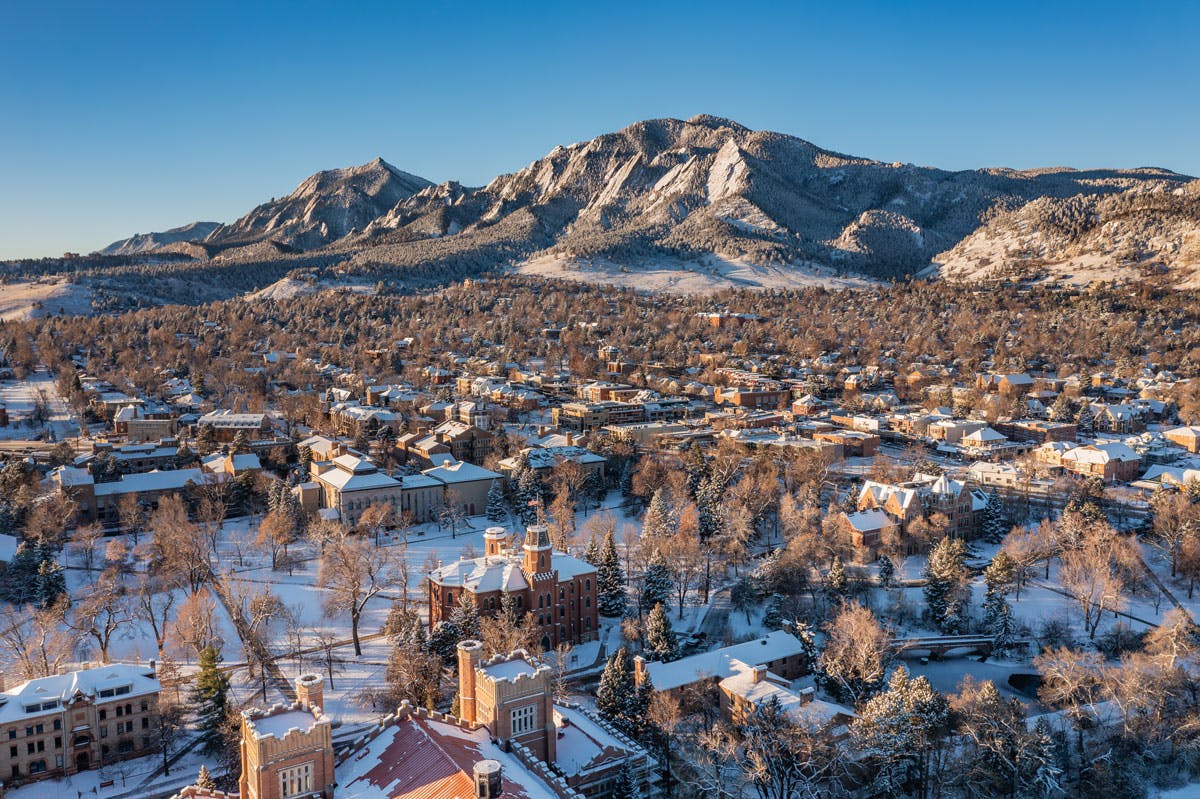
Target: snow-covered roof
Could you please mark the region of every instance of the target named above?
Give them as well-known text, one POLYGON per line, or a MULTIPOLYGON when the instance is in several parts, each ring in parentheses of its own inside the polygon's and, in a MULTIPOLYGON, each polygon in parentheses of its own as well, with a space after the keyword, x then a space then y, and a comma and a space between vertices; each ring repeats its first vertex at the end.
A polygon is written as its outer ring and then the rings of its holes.
POLYGON ((116 663, 27 681, 0 693, 0 725, 32 717, 57 709, 79 694, 101 702, 118 697, 135 697, 158 693, 161 685, 148 666, 116 663))
POLYGON ((410 715, 391 724, 374 737, 358 752, 338 765, 335 799, 459 799, 475 796, 472 774, 474 765, 482 760, 495 760, 501 765, 502 795, 507 799, 558 799, 558 795, 515 754, 494 744, 487 726, 469 730, 454 724, 410 715))
POLYGON ((503 556, 488 556, 466 560, 460 560, 444 565, 433 571, 430 575, 431 581, 444 586, 461 586, 475 593, 485 593, 499 590, 504 591, 513 591, 524 590, 528 585, 518 560, 503 556))
POLYGON ((179 490, 183 489, 189 482, 200 484, 206 480, 205 472, 200 467, 163 471, 156 470, 139 474, 124 475, 120 480, 95 484, 94 490, 97 497, 133 493, 179 490))
POLYGON ((1113 460, 1127 462, 1141 460, 1140 456, 1126 444, 1118 442, 1111 442, 1103 444, 1087 445, 1072 449, 1063 455, 1063 459, 1092 464, 1105 464, 1113 460))
POLYGON ((882 510, 872 509, 846 514, 846 519, 853 529, 860 532, 876 531, 894 525, 890 516, 882 510))
POLYGON ((804 653, 804 644, 792 634, 782 631, 774 631, 759 639, 689 656, 672 662, 649 662, 645 664, 647 672, 655 688, 662 691, 681 687, 705 678, 723 679, 736 673, 741 665, 748 663, 763 664, 804 653))
POLYGON ((344 492, 402 486, 399 481, 385 473, 374 470, 367 472, 356 472, 342 468, 332 468, 320 473, 317 477, 318 481, 324 482, 344 492))
POLYGON ((425 470, 422 473, 446 483, 459 483, 486 480, 502 479, 502 475, 479 466, 465 462, 458 462, 425 470))
POLYGON ((293 729, 302 732, 307 732, 323 720, 320 716, 310 711, 294 709, 250 719, 250 725, 257 738, 272 736, 281 740, 293 729))
POLYGON ((991 428, 992 427, 985 427, 967 434, 963 438, 963 442, 967 444, 976 444, 995 443, 1007 440, 1007 437, 991 428))

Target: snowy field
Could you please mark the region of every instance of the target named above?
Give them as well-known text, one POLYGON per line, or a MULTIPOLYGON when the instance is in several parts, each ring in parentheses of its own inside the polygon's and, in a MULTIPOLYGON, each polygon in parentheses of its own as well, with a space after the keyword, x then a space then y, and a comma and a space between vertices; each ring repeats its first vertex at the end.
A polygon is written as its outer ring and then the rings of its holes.
POLYGON ((40 367, 23 380, 0 380, 0 400, 7 408, 10 421, 8 426, 0 428, 0 440, 17 440, 32 439, 45 429, 50 429, 57 440, 78 434, 78 428, 65 401, 59 394, 53 375, 40 367), (38 401, 43 398, 46 404, 49 418, 45 426, 30 426, 28 420, 38 401))
POLYGON ((754 264, 742 258, 725 258, 713 255, 694 261, 680 259, 656 258, 644 263, 619 263, 601 258, 580 259, 558 254, 550 254, 531 259, 519 265, 515 270, 521 274, 632 288, 642 291, 661 291, 684 294, 709 293, 723 288, 780 289, 819 286, 827 288, 864 288, 875 284, 866 278, 842 276, 816 264, 802 263, 786 266, 765 266, 754 264))

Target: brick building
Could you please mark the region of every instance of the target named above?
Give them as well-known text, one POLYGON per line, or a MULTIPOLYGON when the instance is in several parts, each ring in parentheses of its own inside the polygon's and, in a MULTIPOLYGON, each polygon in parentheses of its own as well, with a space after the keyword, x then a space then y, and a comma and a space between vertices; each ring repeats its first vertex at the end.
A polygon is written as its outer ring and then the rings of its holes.
POLYGON ((67 776, 119 760, 147 755, 157 749, 159 720, 157 703, 160 686, 152 666, 112 664, 28 681, 0 693, 0 781, 9 788, 27 781, 67 776))
POLYGON ((532 525, 528 529, 519 552, 503 527, 488 528, 484 535, 486 554, 481 558, 464 559, 442 566, 428 576, 431 627, 451 616, 464 591, 472 596, 480 615, 493 616, 499 611, 505 593, 513 596, 520 611, 531 613, 539 626, 542 648, 549 651, 562 642, 581 643, 595 639, 598 631, 597 584, 595 567, 570 555, 553 551, 545 525, 532 525))
POLYGON ((289 799, 300 796, 333 799, 335 783, 331 722, 323 713, 323 680, 317 675, 303 675, 296 682, 297 702, 290 706, 277 706, 265 711, 247 711, 242 714, 242 738, 240 747, 242 768, 238 793, 242 799, 289 799))

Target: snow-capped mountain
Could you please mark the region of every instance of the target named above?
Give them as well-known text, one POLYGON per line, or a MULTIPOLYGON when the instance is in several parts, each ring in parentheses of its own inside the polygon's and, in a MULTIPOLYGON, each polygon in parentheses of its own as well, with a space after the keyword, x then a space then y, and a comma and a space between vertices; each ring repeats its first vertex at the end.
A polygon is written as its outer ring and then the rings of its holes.
POLYGON ((523 169, 474 190, 453 183, 427 188, 405 199, 341 245, 365 251, 364 259, 401 265, 459 252, 445 240, 431 248, 428 240, 465 237, 463 243, 500 242, 533 258, 546 256, 626 265, 670 258, 703 263, 713 257, 767 266, 821 268, 886 277, 914 273, 977 229, 992 209, 1019 207, 1030 200, 1119 192, 1130 188, 1172 190, 1190 179, 1159 169, 1078 171, 1065 169, 1030 171, 991 169, 954 172, 843 155, 788 135, 748 129, 727 119, 700 115, 688 121, 665 119, 642 121, 617 132, 556 149, 523 169))
POLYGON ((139 234, 112 243, 98 252, 103 255, 129 255, 156 250, 168 245, 183 242, 192 242, 202 240, 221 225, 216 222, 194 222, 187 225, 170 229, 165 231, 139 234))
POLYGON ((262 204, 237 221, 214 229, 204 240, 205 244, 224 246, 242 245, 268 240, 290 247, 305 250, 313 249, 337 240, 356 230, 361 230, 400 201, 431 185, 428 180, 397 169, 379 157, 364 165, 318 172, 305 180, 288 196, 262 204))
POLYGON ((502 265, 578 279, 639 283, 650 270, 688 270, 712 277, 711 285, 779 285, 853 277, 894 278, 930 270, 936 258, 947 275, 970 274, 968 249, 994 261, 1007 259, 1006 249, 980 243, 997 239, 996 226, 1005 224, 1027 236, 1053 235, 1056 216, 1038 210, 1092 204, 1106 219, 1108 239, 1125 241, 1125 225, 1139 224, 1137 255, 1143 261, 1158 257, 1161 248, 1179 250, 1181 263, 1193 250, 1197 226, 1185 200, 1197 193, 1191 178, 1162 169, 1106 170, 1049 169, 1021 171, 1002 168, 956 171, 879 161, 837 153, 789 135, 754 130, 720 117, 698 116, 687 121, 655 118, 587 141, 556 148, 524 168, 474 189, 453 181, 436 185, 377 160, 362 166, 316 173, 287 197, 265 203, 232 224, 220 226, 195 244, 172 246, 187 255, 243 262, 327 253, 346 271, 453 278, 502 265), (1150 234, 1146 223, 1161 211, 1176 222, 1169 240, 1150 234), (1125 197, 1166 198, 1157 205, 1124 210, 1125 197))

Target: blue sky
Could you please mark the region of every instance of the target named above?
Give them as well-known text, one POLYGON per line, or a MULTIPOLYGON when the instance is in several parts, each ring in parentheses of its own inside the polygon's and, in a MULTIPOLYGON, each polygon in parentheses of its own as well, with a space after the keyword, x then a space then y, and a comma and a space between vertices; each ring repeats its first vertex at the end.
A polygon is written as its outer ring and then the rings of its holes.
POLYGON ((950 2, 806 2, 412 3, 32 2, 10 0, 0 5, 0 258, 94 250, 117 238, 203 219, 230 221, 269 197, 287 194, 312 171, 382 158, 426 178, 478 184, 532 161, 559 144, 583 140, 644 118, 712 113, 756 127, 790 133, 839 152, 950 168, 1157 165, 1200 176, 1200 62, 1196 56, 1200 3, 950 2))

